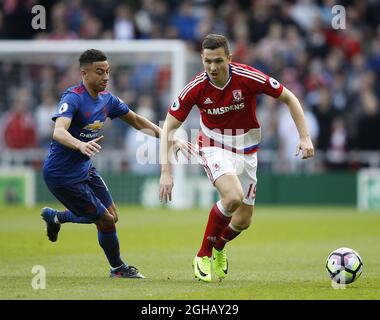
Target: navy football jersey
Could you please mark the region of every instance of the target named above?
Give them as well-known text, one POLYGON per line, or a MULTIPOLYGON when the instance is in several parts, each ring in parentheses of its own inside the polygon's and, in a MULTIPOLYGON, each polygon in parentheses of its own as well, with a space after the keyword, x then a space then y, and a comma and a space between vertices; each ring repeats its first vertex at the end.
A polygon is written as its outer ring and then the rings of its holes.
MULTIPOLYGON (((82 141, 87 142, 99 136, 99 132, 107 117, 111 119, 127 114, 130 108, 120 99, 107 91, 100 92, 95 100, 88 92, 82 82, 80 85, 72 87, 66 90, 62 96, 56 112, 52 117, 53 122, 59 117, 66 117, 72 119, 68 132, 74 137, 82 141)), ((89 169, 92 163, 89 157, 77 151, 65 146, 52 139, 49 152, 45 160, 43 171, 45 180, 58 185, 65 185, 86 180, 89 169)))

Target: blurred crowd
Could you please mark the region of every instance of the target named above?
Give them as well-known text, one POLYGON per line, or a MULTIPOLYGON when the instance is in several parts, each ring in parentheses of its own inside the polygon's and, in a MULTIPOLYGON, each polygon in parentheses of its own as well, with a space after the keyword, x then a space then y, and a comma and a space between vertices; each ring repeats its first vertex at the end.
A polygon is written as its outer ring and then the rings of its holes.
MULTIPOLYGON (((234 61, 248 64, 274 77, 295 93, 303 106, 315 147, 325 155, 324 163, 327 168, 350 167, 346 156, 348 151, 359 150, 380 151, 380 84, 380 0, 356 1, 339 1, 345 10, 345 24, 343 29, 333 29, 331 23, 334 16, 332 9, 338 2, 333 0, 295 0, 291 1, 269 0, 195 0, 191 1, 169 0, 122 1, 94 0, 39 1, 31 0, 3 0, 3 8, 0 12, 0 39, 52 39, 56 40, 79 39, 181 39, 185 41, 188 49, 199 62, 196 68, 189 68, 188 81, 197 72, 202 70, 199 57, 201 41, 207 33, 218 33, 226 35, 231 43, 234 61), (32 20, 31 7, 37 4, 43 5, 47 13, 47 30, 33 30, 29 23, 19 23, 32 20)), ((21 65, 0 62, 0 78, 1 146, 10 149, 22 149, 46 147, 51 137, 52 124, 49 120, 62 93, 70 82, 73 86, 79 80, 77 66, 64 70, 50 66, 31 67, 20 71, 21 65)), ((164 118, 168 102, 166 98, 172 69, 136 65, 124 70, 113 70, 114 92, 119 95, 137 111, 157 123, 164 118)), ((262 150, 280 150, 286 172, 286 159, 293 157, 297 136, 294 125, 285 107, 272 98, 261 95, 258 100, 257 112, 262 125, 263 141, 262 150)), ((131 133, 122 124, 117 124, 107 145, 112 148, 128 147, 128 141, 132 144, 131 133)))

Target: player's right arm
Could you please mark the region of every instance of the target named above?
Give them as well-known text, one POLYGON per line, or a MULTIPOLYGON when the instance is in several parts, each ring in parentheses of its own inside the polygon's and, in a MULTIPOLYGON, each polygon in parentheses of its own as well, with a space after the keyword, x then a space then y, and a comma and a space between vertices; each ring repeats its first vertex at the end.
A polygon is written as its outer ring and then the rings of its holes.
POLYGON ((70 126, 72 119, 67 117, 58 117, 55 122, 55 126, 53 134, 53 139, 65 146, 78 151, 85 155, 89 156, 89 157, 94 155, 100 151, 101 147, 97 142, 103 138, 103 136, 98 137, 90 141, 86 142, 81 141, 72 136, 69 132, 68 129, 70 126))
POLYGON ((159 198, 161 202, 165 202, 171 201, 171 197, 173 186, 174 186, 172 172, 172 168, 171 164, 169 160, 173 150, 174 132, 181 126, 182 122, 178 120, 173 116, 169 113, 168 113, 164 123, 163 128, 161 132, 160 151, 161 172, 160 183, 160 189, 159 198))
MULTIPOLYGON (((167 202, 172 200, 172 191, 174 184, 173 182, 172 169, 169 159, 173 153, 173 149, 174 135, 176 131, 186 119, 193 106, 196 105, 198 93, 200 86, 206 79, 206 73, 202 72, 191 80, 183 89, 176 100, 173 103, 169 109, 161 132, 160 151, 161 174, 159 198, 161 202, 167 202)), ((185 148, 191 155, 196 155, 196 151, 189 142, 185 148)), ((177 154, 178 148, 173 157, 177 158, 177 154)))

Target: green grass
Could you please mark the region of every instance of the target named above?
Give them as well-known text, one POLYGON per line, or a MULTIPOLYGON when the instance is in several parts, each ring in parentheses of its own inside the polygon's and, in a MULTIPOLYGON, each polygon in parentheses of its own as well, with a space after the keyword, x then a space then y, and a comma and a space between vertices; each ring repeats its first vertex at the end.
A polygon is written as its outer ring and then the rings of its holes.
POLYGON ((162 299, 166 300, 183 299, 374 299, 380 299, 380 214, 373 212, 367 213, 357 212, 354 208, 328 207, 256 207, 254 217, 254 225, 228 245, 230 271, 228 276, 223 282, 201 283, 194 279, 191 264, 200 244, 208 214, 207 210, 174 211, 123 206, 119 208, 118 232, 122 255, 127 262, 138 267, 147 278, 142 280, 108 278, 108 264, 97 242, 96 228, 92 225, 63 224, 57 243, 50 243, 45 235, 45 226, 39 215, 39 209, 29 209, 17 207, 0 207, 0 299, 162 299), (337 247, 350 247, 358 251, 364 262, 363 274, 358 280, 343 290, 333 289, 324 267, 326 256, 337 247), (33 276, 31 268, 35 265, 43 265, 46 270, 46 290, 34 290, 31 285, 33 276))

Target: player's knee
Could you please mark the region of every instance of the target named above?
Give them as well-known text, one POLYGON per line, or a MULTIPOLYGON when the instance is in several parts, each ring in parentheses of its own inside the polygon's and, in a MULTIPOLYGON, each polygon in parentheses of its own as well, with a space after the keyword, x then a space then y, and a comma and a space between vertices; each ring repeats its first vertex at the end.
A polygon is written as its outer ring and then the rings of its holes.
POLYGON ((242 223, 240 227, 241 230, 245 230, 249 228, 252 223, 252 221, 251 217, 247 218, 242 222, 242 223))
POLYGON ((107 230, 114 229, 115 227, 115 220, 113 216, 112 216, 107 210, 99 220, 97 220, 96 224, 100 230, 107 230))
POLYGON ((114 222, 115 224, 118 220, 118 215, 116 206, 113 203, 108 209, 109 213, 113 216, 114 222))
POLYGON ((224 206, 225 206, 226 210, 230 211, 228 212, 233 212, 241 206, 243 198, 243 194, 237 193, 233 193, 235 194, 230 194, 223 199, 225 201, 222 201, 224 206))
POLYGON ((246 207, 242 207, 235 215, 234 213, 233 219, 231 222, 237 229, 242 230, 248 229, 252 223, 253 217, 253 211, 246 207))
POLYGON ((115 209, 113 216, 114 219, 114 223, 117 223, 118 221, 118 215, 116 210, 115 209))
POLYGON ((251 217, 248 217, 240 219, 234 221, 234 224, 233 224, 236 228, 237 229, 242 231, 248 229, 250 226, 252 221, 251 217))

